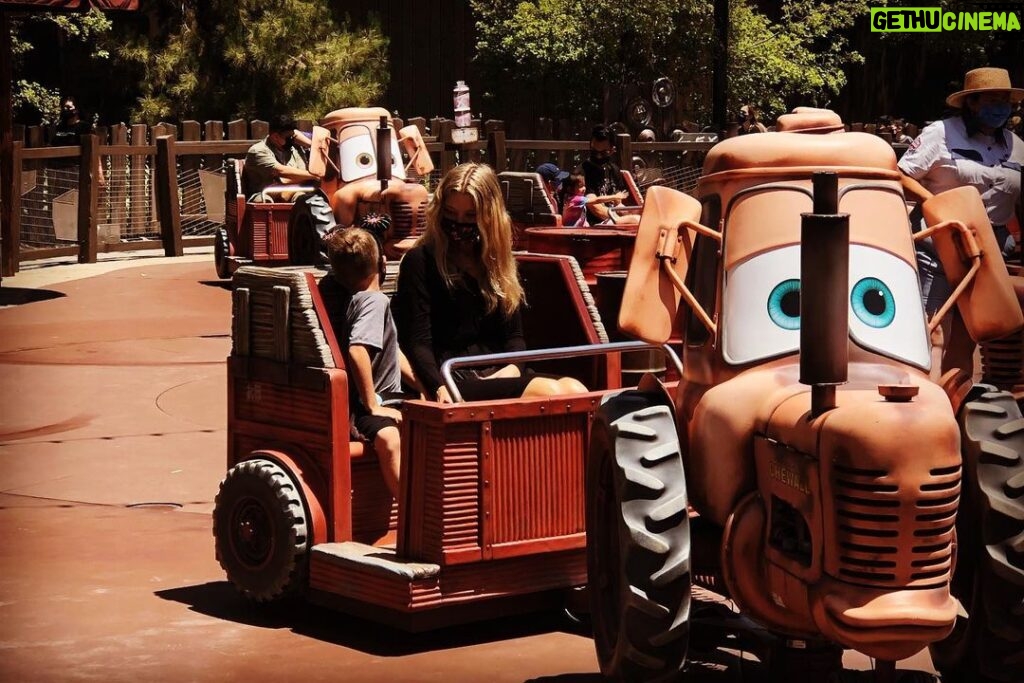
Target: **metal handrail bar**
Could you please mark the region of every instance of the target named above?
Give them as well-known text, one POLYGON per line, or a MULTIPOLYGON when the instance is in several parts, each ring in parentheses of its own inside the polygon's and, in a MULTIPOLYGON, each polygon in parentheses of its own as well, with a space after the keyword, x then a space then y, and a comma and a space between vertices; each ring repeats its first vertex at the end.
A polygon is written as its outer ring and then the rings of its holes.
POLYGON ((499 365, 517 362, 551 360, 563 358, 598 355, 606 353, 658 349, 664 351, 681 377, 683 373, 682 363, 675 351, 668 344, 655 344, 639 341, 629 341, 554 348, 469 356, 448 359, 443 363, 440 372, 453 402, 459 403, 464 402, 452 376, 453 368, 460 367, 499 365))

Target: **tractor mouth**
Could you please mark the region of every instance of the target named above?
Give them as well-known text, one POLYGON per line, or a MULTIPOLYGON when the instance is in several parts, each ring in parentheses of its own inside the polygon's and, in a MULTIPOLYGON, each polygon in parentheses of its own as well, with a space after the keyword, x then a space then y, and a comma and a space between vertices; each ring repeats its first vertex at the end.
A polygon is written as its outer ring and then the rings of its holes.
POLYGON ((952 631, 958 611, 958 604, 946 586, 922 589, 888 590, 865 588, 834 580, 824 580, 817 588, 812 599, 812 609, 814 620, 824 634, 836 641, 872 657, 891 660, 903 659, 911 656, 928 644, 942 639, 952 631))

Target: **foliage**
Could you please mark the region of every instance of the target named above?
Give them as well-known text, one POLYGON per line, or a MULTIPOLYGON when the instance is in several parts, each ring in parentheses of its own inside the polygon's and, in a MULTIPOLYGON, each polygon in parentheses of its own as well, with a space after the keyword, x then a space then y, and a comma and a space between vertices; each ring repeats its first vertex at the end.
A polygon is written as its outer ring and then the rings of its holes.
POLYGON ((353 28, 347 20, 333 17, 327 0, 280 0, 271 4, 257 0, 154 0, 142 8, 150 14, 151 31, 130 36, 115 48, 119 58, 140 68, 140 94, 134 115, 147 122, 171 118, 208 118, 267 117, 280 112, 314 120, 336 107, 369 105, 381 96, 387 83, 387 40, 377 26, 353 28), (170 34, 164 35, 163 27, 170 27, 170 34))
MULTIPOLYGON (((103 13, 93 9, 84 13, 65 13, 37 12, 23 15, 14 13, 11 20, 12 70, 15 74, 24 74, 26 63, 47 60, 46 51, 66 49, 71 46, 84 50, 87 59, 93 62, 107 62, 110 53, 101 47, 101 40, 110 32, 111 22, 103 13)), ((40 119, 44 124, 55 121, 59 113, 61 91, 52 84, 33 77, 15 77, 12 90, 14 114, 16 118, 40 119)))
MULTIPOLYGON (((594 113, 606 87, 613 84, 650 83, 652 79, 666 74, 672 78, 692 115, 708 120, 711 107, 711 54, 714 36, 713 3, 709 0, 470 0, 477 20, 479 62, 489 84, 500 84, 509 78, 522 82, 555 81, 561 91, 566 112, 594 113)), ((730 1, 729 72, 730 106, 749 99, 778 114, 788 107, 785 95, 801 103, 824 104, 845 85, 844 68, 861 60, 843 33, 868 6, 868 0, 838 0, 828 4, 807 0, 783 0, 776 22, 762 14, 751 0, 730 1)))
POLYGON ((864 62, 862 55, 851 48, 848 31, 859 17, 866 15, 870 6, 879 3, 866 0, 839 0, 826 4, 811 0, 787 0, 782 3, 778 21, 773 21, 742 0, 732 0, 730 10, 731 19, 729 81, 731 105, 746 101, 758 103, 771 119, 797 105, 827 106, 846 84, 848 66, 864 62))

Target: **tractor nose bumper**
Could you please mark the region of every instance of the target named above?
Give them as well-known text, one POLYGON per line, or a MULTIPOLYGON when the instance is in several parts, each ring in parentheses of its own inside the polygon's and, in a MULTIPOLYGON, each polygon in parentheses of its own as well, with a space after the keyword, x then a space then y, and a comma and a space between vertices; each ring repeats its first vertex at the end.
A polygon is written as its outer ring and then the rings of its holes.
POLYGON ((948 586, 916 590, 872 590, 825 578, 813 591, 811 601, 813 617, 825 635, 834 641, 842 643, 872 657, 890 660, 904 659, 913 655, 929 643, 942 639, 952 631, 959 604, 951 595, 948 586))

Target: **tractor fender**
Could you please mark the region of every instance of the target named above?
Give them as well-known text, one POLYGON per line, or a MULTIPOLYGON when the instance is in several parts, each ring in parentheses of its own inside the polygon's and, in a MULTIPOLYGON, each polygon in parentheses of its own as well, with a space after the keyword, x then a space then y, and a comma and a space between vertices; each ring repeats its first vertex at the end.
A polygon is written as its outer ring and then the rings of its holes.
MULTIPOLYGON (((303 499, 310 517, 313 533, 310 546, 327 541, 327 523, 321 502, 313 493, 307 480, 312 479, 318 484, 324 484, 315 469, 311 466, 303 466, 304 458, 295 458, 283 452, 274 450, 258 450, 250 452, 246 460, 260 458, 269 460, 279 465, 291 474, 299 485, 303 499)), ((320 490, 327 491, 326 485, 318 486, 320 490)))

